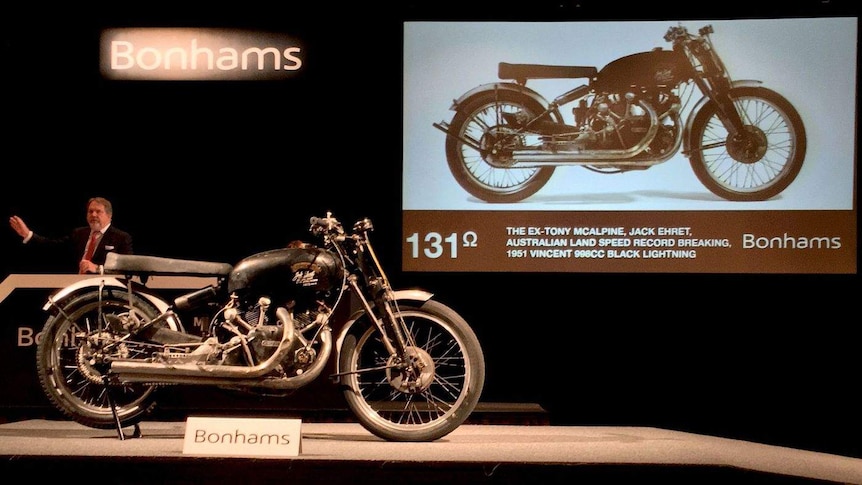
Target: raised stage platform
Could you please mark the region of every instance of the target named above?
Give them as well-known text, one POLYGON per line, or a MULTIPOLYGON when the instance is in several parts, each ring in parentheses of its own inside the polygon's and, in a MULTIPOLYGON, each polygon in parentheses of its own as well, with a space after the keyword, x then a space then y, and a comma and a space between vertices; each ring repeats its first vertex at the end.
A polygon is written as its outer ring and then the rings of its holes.
POLYGON ((0 424, 0 472, 3 476, 33 479, 43 482, 86 481, 101 485, 179 484, 350 484, 365 483, 416 484, 435 483, 458 484, 529 484, 533 485, 598 483, 729 484, 862 484, 862 459, 648 427, 465 424, 441 440, 429 443, 395 443, 378 439, 355 423, 301 423, 302 446, 299 456, 287 458, 246 458, 196 457, 183 454, 184 421, 158 421, 141 423, 141 437, 131 437, 131 428, 122 440, 116 430, 94 430, 69 421, 32 419, 0 424))

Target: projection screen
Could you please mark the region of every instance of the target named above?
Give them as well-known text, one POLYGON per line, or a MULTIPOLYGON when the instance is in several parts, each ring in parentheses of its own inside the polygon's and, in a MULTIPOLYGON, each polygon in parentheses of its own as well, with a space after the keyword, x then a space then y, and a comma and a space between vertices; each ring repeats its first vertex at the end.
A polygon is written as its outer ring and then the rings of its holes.
MULTIPOLYGON (((857 18, 778 18, 733 20, 504 22, 482 21, 405 21, 403 27, 403 267, 405 271, 747 273, 856 273, 856 100, 857 18), (447 142, 459 121, 454 106, 471 109, 470 96, 480 91, 506 99, 515 80, 497 77, 502 63, 602 69, 620 58, 672 47, 664 38, 670 27, 684 27, 694 35, 704 26, 712 26, 711 41, 736 86, 759 86, 781 94, 797 112, 804 128, 795 146, 804 150, 801 166, 789 186, 763 200, 733 200, 710 189, 701 179, 695 165, 722 161, 690 159, 685 138, 693 129, 692 113, 708 101, 697 87, 679 96, 679 118, 674 124, 662 117, 653 145, 632 157, 639 136, 650 129, 649 112, 632 121, 615 108, 645 95, 635 86, 604 94, 606 122, 598 123, 603 107, 592 107, 593 119, 583 126, 575 119, 578 103, 565 104, 590 89, 586 78, 530 79, 519 89, 537 103, 557 103, 565 125, 580 132, 547 131, 537 140, 511 133, 518 112, 466 135, 475 146, 462 160, 473 168, 460 167, 447 142), (550 167, 552 175, 522 200, 483 198, 483 191, 469 190, 470 177, 482 177, 482 169, 504 174, 486 183, 503 186, 525 169, 550 167), (526 162, 513 167, 511 157, 497 156, 493 144, 505 137, 519 144, 526 162), (555 165, 530 165, 537 160, 555 165)), ((626 68, 645 69, 644 75, 658 77, 666 66, 625 63, 626 68)), ((776 171, 770 153, 758 153, 748 160, 776 171)), ((753 170, 740 182, 756 184, 763 175, 753 170)), ((757 132, 774 141, 764 121, 757 132)), ((775 140, 779 153, 786 140, 775 140)))

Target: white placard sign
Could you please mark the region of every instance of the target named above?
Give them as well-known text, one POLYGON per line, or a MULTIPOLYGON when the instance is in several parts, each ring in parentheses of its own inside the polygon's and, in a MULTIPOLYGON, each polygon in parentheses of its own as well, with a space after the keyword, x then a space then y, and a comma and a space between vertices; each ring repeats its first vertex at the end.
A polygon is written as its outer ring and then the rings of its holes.
POLYGON ((279 457, 298 456, 301 451, 301 419, 249 418, 194 417, 187 417, 182 454, 224 456, 279 457))

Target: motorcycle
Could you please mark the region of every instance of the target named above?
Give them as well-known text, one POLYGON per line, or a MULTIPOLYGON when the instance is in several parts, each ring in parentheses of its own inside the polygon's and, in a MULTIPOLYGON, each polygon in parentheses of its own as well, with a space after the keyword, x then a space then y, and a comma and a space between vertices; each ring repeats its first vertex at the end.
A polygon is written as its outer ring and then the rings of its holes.
POLYGON ((37 349, 37 371, 40 384, 52 404, 67 417, 91 428, 116 428, 123 440, 122 428, 138 424, 155 411, 157 390, 168 385, 211 386, 258 395, 285 396, 317 379, 332 358, 335 371, 328 375, 339 387, 350 410, 361 425, 376 436, 391 441, 433 441, 450 433, 465 421, 476 406, 484 385, 485 362, 478 338, 463 317, 422 289, 393 290, 368 237, 374 226, 368 218, 357 221, 349 233, 330 212, 324 217, 311 217, 310 233, 322 239, 322 244, 295 241, 280 248, 251 255, 235 264, 182 260, 151 256, 109 253, 100 274, 57 291, 42 308, 49 313, 37 349), (164 298, 145 285, 155 275, 210 277, 209 285, 173 299, 164 298))
POLYGON ((445 149, 448 167, 458 184, 473 196, 490 203, 515 203, 536 194, 549 180, 557 166, 579 166, 603 174, 645 170, 668 160, 682 149, 699 181, 714 194, 730 201, 764 201, 784 191, 799 174, 806 152, 806 135, 801 116, 786 98, 755 80, 733 80, 712 43, 713 26, 707 24, 694 35, 682 26, 671 26, 663 37, 672 47, 627 55, 602 67, 498 63, 498 77, 505 81, 479 85, 455 99, 450 108, 455 112, 450 120, 432 124, 446 134, 445 149), (585 83, 549 101, 527 85, 529 79, 587 79, 585 83), (695 95, 695 86, 703 96, 692 106, 684 123, 682 115, 695 95), (561 109, 570 106, 573 124, 568 124, 561 109))

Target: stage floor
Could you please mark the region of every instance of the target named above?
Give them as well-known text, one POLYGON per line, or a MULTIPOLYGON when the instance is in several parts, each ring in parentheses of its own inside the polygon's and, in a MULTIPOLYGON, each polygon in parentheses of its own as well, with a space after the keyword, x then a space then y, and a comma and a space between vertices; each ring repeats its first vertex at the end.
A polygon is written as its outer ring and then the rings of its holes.
POLYGON ((184 421, 141 423, 141 437, 132 437, 132 428, 123 431, 126 438, 121 440, 116 430, 95 430, 67 421, 35 419, 0 424, 0 456, 5 476, 67 479, 76 475, 98 483, 135 484, 238 483, 273 483, 288 484, 310 479, 317 483, 376 483, 403 480, 413 483, 575 483, 578 479, 599 483, 664 481, 674 483, 825 483, 862 484, 862 459, 649 427, 533 426, 466 424, 442 439, 431 443, 398 443, 381 440, 354 423, 301 423, 302 446, 299 456, 287 458, 246 458, 196 457, 183 454, 184 421))

